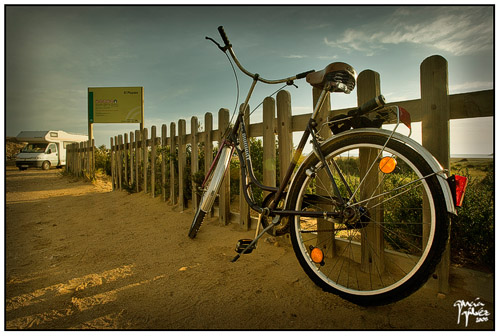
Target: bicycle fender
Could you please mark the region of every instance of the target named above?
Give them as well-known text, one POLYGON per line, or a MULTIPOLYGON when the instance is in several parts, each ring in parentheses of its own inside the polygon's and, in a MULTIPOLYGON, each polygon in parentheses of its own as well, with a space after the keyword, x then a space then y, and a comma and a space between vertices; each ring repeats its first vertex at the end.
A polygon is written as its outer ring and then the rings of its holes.
MULTIPOLYGON (((337 141, 343 137, 347 137, 354 136, 358 134, 372 134, 390 137, 392 133, 392 138, 409 146, 425 159, 437 176, 445 199, 447 210, 450 213, 456 215, 456 210, 450 188, 447 181, 448 176, 439 162, 431 153, 416 141, 399 133, 388 130, 376 128, 360 128, 349 130, 333 136, 327 139, 323 144, 323 145, 333 141, 337 141)), ((314 151, 312 151, 303 162, 297 171, 299 171, 308 161, 309 157, 315 156, 314 151)), ((292 206, 289 199, 290 193, 288 193, 285 200, 286 208, 292 206)), ((296 174, 292 180, 290 186, 290 190, 295 182, 296 174)))
POLYGON ((222 150, 217 166, 215 168, 214 174, 211 181, 208 186, 206 191, 203 196, 200 202, 200 206, 201 210, 207 213, 211 210, 218 192, 222 184, 223 179, 229 166, 232 152, 232 148, 226 145, 222 150))

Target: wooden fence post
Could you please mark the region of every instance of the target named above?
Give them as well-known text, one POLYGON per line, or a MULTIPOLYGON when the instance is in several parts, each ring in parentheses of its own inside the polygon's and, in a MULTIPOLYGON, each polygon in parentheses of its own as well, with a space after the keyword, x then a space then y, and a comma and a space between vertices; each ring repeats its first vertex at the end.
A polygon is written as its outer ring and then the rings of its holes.
MULTIPOLYGON (((317 235, 317 244, 322 247, 324 251, 328 251, 329 256, 334 256, 336 253, 335 248, 336 248, 334 239, 332 239, 332 234, 328 232, 331 228, 331 223, 323 219, 317 219, 317 224, 320 231, 317 235), (327 241, 331 246, 326 245, 327 241)), ((320 125, 326 122, 331 109, 331 97, 328 93, 327 96, 316 118, 316 122, 320 125)), ((312 97, 313 95, 313 104, 316 104, 320 97, 322 90, 317 88, 313 88, 312 97)), ((326 139, 331 134, 329 128, 323 128, 320 134, 320 136, 326 139)), ((324 181, 328 181, 328 177, 324 171, 320 171, 317 178, 324 181)), ((332 192, 327 191, 320 187, 318 187, 317 193, 321 195, 328 195, 332 192)), ((329 183, 320 183, 320 185, 329 185, 329 183)), ((330 208, 322 208, 326 211, 331 210, 330 208)))
MULTIPOLYGON (((274 186, 276 185, 276 160, 275 137, 275 128, 276 124, 275 119, 275 100, 271 97, 264 98, 263 107, 263 185, 274 186)), ((270 192, 264 192, 264 198, 270 192)))
MULTIPOLYGON (((421 80, 421 97, 422 119, 422 145, 440 162, 444 169, 450 169, 450 135, 449 130, 450 108, 448 89, 448 65, 446 59, 440 56, 435 55, 427 58, 421 64, 420 70, 421 80)), ((438 281, 438 291, 442 293, 449 293, 450 246, 448 241, 442 260, 437 269, 438 281)), ((428 235, 428 229, 423 233, 428 235)))
POLYGON ((79 143, 75 143, 74 148, 74 155, 73 153, 74 159, 74 174, 75 176, 79 176, 79 155, 79 143))
POLYGON ((78 148, 79 144, 78 143, 74 143, 76 144, 73 144, 73 152, 72 156, 73 164, 73 175, 78 176, 77 174, 78 172, 78 168, 77 164, 78 160, 78 148))
POLYGON ((92 177, 94 180, 96 175, 95 160, 95 141, 93 138, 91 141, 91 165, 92 177))
POLYGON ((81 154, 82 160, 82 177, 86 177, 87 168, 86 155, 86 142, 84 141, 82 142, 80 142, 82 155, 81 154))
MULTIPOLYGON (((228 171, 225 176, 222 183, 219 194, 219 224, 224 225, 229 224, 230 220, 230 172, 228 171)), ((218 117, 218 125, 219 149, 223 142, 223 134, 226 129, 229 125, 229 110, 223 108, 219 110, 218 117)))
POLYGON ((162 124, 161 139, 161 143, 162 149, 161 153, 162 157, 161 164, 161 174, 162 196, 162 201, 166 201, 166 169, 166 165, 167 155, 166 151, 167 141, 167 128, 166 124, 162 124))
POLYGON ((77 160, 77 148, 78 144, 76 143, 74 144, 72 144, 72 169, 73 175, 76 175, 77 171, 77 164, 76 166, 77 160))
POLYGON ((76 143, 74 145, 73 151, 74 149, 73 156, 73 167, 74 175, 76 176, 80 175, 77 173, 79 172, 78 159, 78 151, 79 145, 80 144, 76 143))
POLYGON ((81 177, 82 175, 82 168, 83 170, 82 161, 82 142, 78 143, 78 172, 77 176, 81 177))
POLYGON ((135 130, 135 142, 134 146, 135 156, 135 164, 136 192, 140 192, 140 178, 139 169, 141 156, 140 155, 140 150, 139 143, 141 139, 141 134, 140 130, 135 130))
POLYGON ((70 171, 70 160, 71 148, 71 144, 68 144, 66 147, 66 164, 65 168, 64 168, 67 173, 70 171))
POLYGON ((74 174, 75 176, 79 176, 79 143, 75 143, 74 146, 74 155, 73 153, 74 161, 74 174))
POLYGON ((186 134, 186 122, 183 118, 178 121, 178 158, 179 192, 179 211, 184 211, 185 207, 185 199, 184 190, 185 180, 184 182, 186 163, 186 140, 185 142, 186 134))
MULTIPOLYGON (((198 151, 199 153, 198 138, 198 119, 194 115, 191 119, 191 175, 192 177, 198 172, 199 168, 199 156, 198 151)), ((192 206, 195 211, 198 206, 199 200, 198 194, 196 191, 196 187, 193 178, 191 178, 192 184, 191 186, 192 206)))
POLYGON ((87 159, 86 162, 87 178, 91 179, 91 171, 90 152, 90 144, 91 142, 92 141, 88 140, 84 142, 85 148, 85 155, 87 159))
POLYGON ((170 196, 171 204, 172 206, 176 204, 177 202, 175 187, 175 166, 174 162, 176 155, 176 144, 175 140, 176 130, 176 126, 174 122, 171 122, 170 127, 170 153, 169 151, 170 157, 170 196))
POLYGON ((72 144, 72 171, 73 175, 76 175, 77 169, 76 163, 77 163, 76 157, 77 151, 77 143, 73 143, 75 144, 72 144))
POLYGON ((129 151, 130 161, 129 166, 130 164, 130 187, 132 187, 134 186, 135 178, 134 173, 135 169, 134 164, 134 132, 131 131, 130 134, 130 138, 129 151))
MULTIPOLYGON (((250 208, 244 196, 245 191, 244 189, 245 181, 241 180, 241 175, 240 173, 239 204, 240 215, 239 224, 239 228, 245 230, 249 230, 251 226, 250 212, 250 208)), ((249 139, 250 120, 249 115, 249 105, 243 112, 244 103, 240 107, 240 113, 244 112, 244 121, 246 126, 246 132, 249 139)), ((240 135, 240 143, 243 144, 243 140, 240 135)), ((249 150, 250 152, 250 138, 248 141, 249 150)), ((251 179, 247 176, 247 182, 251 179)))
POLYGON ((143 157, 142 155, 143 161, 143 177, 144 193, 147 194, 148 190, 148 184, 147 180, 148 166, 149 165, 148 158, 148 147, 147 143, 148 139, 148 130, 149 129, 145 128, 142 131, 142 147, 143 157))
POLYGON ((204 129, 205 127, 204 134, 205 157, 205 173, 208 173, 210 167, 213 161, 213 140, 212 136, 213 124, 213 117, 212 113, 208 112, 207 112, 204 117, 205 124, 204 129))
POLYGON ((126 133, 124 133, 123 137, 124 141, 123 145, 124 171, 124 181, 125 185, 129 186, 129 181, 128 156, 128 134, 126 133))
POLYGON ((119 189, 122 190, 123 188, 123 141, 123 137, 120 133, 120 135, 118 135, 118 168, 119 172, 118 176, 119 180, 119 189))
POLYGON ((71 161, 70 156, 71 158, 71 144, 68 144, 66 148, 66 163, 65 170, 68 174, 70 172, 71 166, 71 161))
POLYGON ((151 126, 151 195, 154 199, 156 191, 155 189, 156 183, 156 126, 152 125, 154 126, 151 126))
POLYGON ((110 137, 110 152, 111 170, 111 174, 112 190, 115 190, 116 186, 115 185, 115 172, 114 168, 115 164, 114 155, 114 146, 113 137, 110 137))
MULTIPOLYGON (((279 175, 278 184, 281 185, 285 176, 292 158, 293 144, 292 121, 291 100, 291 96, 288 91, 282 90, 277 94, 276 101, 276 129, 278 136, 278 146, 279 170, 279 175)), ((285 236, 286 240, 282 241, 283 243, 287 243, 289 235, 285 236)))
POLYGON ((73 145, 72 143, 72 152, 71 156, 72 164, 71 171, 73 174, 74 176, 76 173, 76 155, 75 157, 76 151, 76 145, 78 145, 74 143, 73 145))
POLYGON ((74 168, 74 174, 75 176, 79 176, 78 156, 78 153, 79 143, 75 143, 74 146, 74 151, 73 156, 74 164, 73 162, 74 168))
POLYGON ((291 162, 293 146, 292 126, 291 107, 291 96, 288 91, 282 90, 277 95, 277 122, 278 144, 278 151, 280 167, 279 178, 279 182, 281 183, 285 175, 290 162, 291 162))
MULTIPOLYGON (((371 217, 375 220, 370 222, 366 228, 361 233, 362 244, 361 249, 361 268, 366 271, 376 269, 383 271, 385 267, 384 258, 384 233, 382 227, 373 223, 383 221, 383 204, 371 210, 371 217)), ((374 194, 374 191, 379 185, 380 178, 378 169, 373 168, 369 171, 372 163, 379 154, 379 150, 365 149, 360 149, 359 155, 360 165, 360 176, 368 175, 360 191, 362 200, 374 194)), ((357 101, 359 106, 380 94, 380 76, 377 72, 370 70, 365 70, 359 74, 358 78, 357 101)))
MULTIPOLYGON (((204 162, 205 170, 205 177, 208 172, 210 168, 213 161, 213 139, 212 135, 213 125, 213 116, 211 112, 206 112, 204 118, 204 138, 205 158, 204 162)), ((213 217, 213 206, 212 209, 206 216, 213 217)))

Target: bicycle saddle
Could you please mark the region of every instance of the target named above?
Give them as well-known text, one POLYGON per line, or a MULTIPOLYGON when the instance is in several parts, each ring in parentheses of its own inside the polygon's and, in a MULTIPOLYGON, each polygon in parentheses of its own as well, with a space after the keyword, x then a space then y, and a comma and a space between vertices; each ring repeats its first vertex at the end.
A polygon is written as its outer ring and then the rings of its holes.
MULTIPOLYGON (((340 82, 345 85, 346 85, 349 91, 350 92, 354 89, 356 81, 357 74, 355 70, 349 64, 341 62, 335 62, 326 66, 323 70, 310 73, 306 76, 306 81, 313 86, 318 88, 323 89, 327 82, 340 82)), ((334 92, 345 92, 344 90, 338 89, 334 89, 334 92)))

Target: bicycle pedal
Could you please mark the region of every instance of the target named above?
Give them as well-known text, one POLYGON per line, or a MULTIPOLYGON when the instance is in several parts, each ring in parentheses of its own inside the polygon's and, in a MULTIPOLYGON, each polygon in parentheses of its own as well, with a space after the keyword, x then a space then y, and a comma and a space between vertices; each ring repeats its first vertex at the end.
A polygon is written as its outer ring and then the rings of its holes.
MULTIPOLYGON (((250 244, 253 240, 251 239, 239 239, 236 245, 235 251, 238 253, 242 253, 250 244)), ((255 248, 255 244, 248 249, 248 250, 244 252, 244 254, 248 254, 252 252, 255 248)))

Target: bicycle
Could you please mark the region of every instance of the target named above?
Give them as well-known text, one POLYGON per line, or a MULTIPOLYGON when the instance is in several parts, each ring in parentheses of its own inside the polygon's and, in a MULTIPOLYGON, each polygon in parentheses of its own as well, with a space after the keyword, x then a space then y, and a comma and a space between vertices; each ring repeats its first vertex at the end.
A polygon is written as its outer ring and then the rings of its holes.
POLYGON ((268 80, 245 69, 238 60, 222 26, 218 29, 225 46, 209 37, 237 66, 242 72, 253 80, 237 119, 222 141, 216 156, 201 188, 202 196, 189 231, 189 238, 195 238, 206 214, 211 210, 234 151, 241 164, 241 178, 244 183, 243 196, 250 207, 259 214, 255 239, 241 239, 236 246, 237 254, 232 261, 254 250, 257 242, 264 234, 281 235, 288 233, 296 256, 302 268, 312 281, 325 291, 333 293, 359 305, 382 305, 405 298, 423 285, 434 271, 441 258, 449 236, 449 214, 456 214, 455 206, 461 205, 467 180, 459 176, 448 177, 447 173, 430 153, 415 141, 396 131, 401 122, 411 130, 410 114, 401 107, 386 105, 384 96, 379 96, 346 114, 329 118, 325 124, 318 125, 316 118, 329 92, 349 93, 355 88, 357 74, 349 64, 338 62, 330 64, 320 71, 312 70, 282 79, 268 80), (265 186, 255 178, 250 155, 244 113, 257 82, 293 85, 295 80, 304 79, 311 85, 322 89, 321 93, 280 186, 265 186), (260 205, 254 201, 251 192, 252 185, 270 193, 260 205), (312 138, 312 151, 297 169, 297 163, 309 138, 312 138), (330 128, 333 135, 324 140, 319 134, 324 127, 330 128), (380 128, 382 124, 396 122, 393 131, 380 128))

